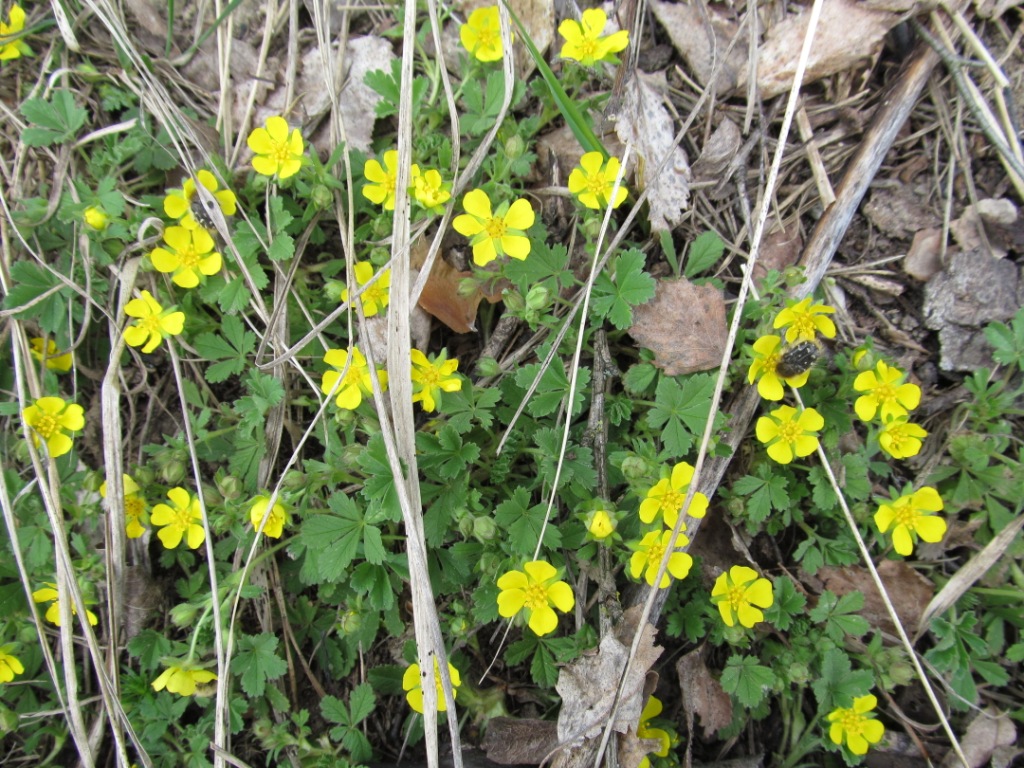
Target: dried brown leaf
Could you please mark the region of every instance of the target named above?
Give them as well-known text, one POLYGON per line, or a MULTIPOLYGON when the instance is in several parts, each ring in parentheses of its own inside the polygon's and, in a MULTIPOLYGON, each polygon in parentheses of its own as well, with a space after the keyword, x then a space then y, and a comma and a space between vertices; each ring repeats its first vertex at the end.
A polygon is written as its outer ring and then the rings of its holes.
POLYGON ((495 717, 488 722, 486 735, 480 746, 485 752, 489 760, 504 765, 538 765, 547 758, 558 745, 557 724, 551 721, 523 718, 495 717))
POLYGON ((684 278, 659 281, 654 300, 633 309, 634 323, 629 331, 638 344, 653 351, 655 355, 655 364, 671 376, 712 369, 720 364, 727 336, 725 304, 721 291, 710 284, 696 286, 684 278))
MULTIPOLYGON (((911 631, 917 626, 922 613, 934 594, 934 584, 904 561, 900 560, 885 560, 878 567, 878 572, 903 626, 911 631)), ((818 570, 817 575, 824 587, 840 597, 856 590, 862 592, 866 600, 861 614, 871 625, 889 633, 895 633, 895 628, 867 568, 852 566, 838 568, 825 566, 818 570)))
POLYGON ((683 707, 691 724, 694 715, 699 716, 706 740, 714 739, 719 730, 728 726, 732 721, 732 701, 719 682, 709 671, 703 659, 703 648, 698 648, 681 657, 676 665, 683 707))

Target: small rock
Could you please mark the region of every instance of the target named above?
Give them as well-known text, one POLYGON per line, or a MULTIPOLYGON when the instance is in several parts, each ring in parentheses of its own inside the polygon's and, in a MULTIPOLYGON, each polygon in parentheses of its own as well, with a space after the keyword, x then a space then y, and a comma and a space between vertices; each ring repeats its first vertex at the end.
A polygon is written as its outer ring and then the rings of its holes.
POLYGON ((938 228, 926 228, 915 233, 910 248, 903 261, 904 271, 911 277, 922 282, 926 282, 944 268, 941 250, 942 240, 942 231, 938 228))

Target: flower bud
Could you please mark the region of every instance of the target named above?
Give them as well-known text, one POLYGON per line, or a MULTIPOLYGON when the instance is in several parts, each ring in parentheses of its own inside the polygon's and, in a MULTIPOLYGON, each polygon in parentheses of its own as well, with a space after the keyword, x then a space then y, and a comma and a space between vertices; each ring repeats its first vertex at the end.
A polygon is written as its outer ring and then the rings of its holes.
POLYGON ((182 603, 173 607, 170 612, 170 617, 173 624, 180 628, 186 628, 193 625, 199 611, 199 607, 190 603, 182 603))
POLYGON ((493 540, 497 533, 497 528, 496 524, 492 518, 485 516, 476 517, 472 522, 472 534, 479 542, 485 542, 493 540))
POLYGON ((503 293, 503 299, 508 311, 515 313, 521 313, 525 307, 525 302, 521 294, 517 291, 513 289, 506 289, 503 293))
POLYGON ((357 633, 362 629, 364 624, 362 616, 358 611, 350 610, 345 612, 339 621, 339 629, 343 635, 350 636, 357 633))
POLYGON ((605 510, 593 510, 588 516, 586 525, 588 531, 593 538, 599 540, 607 539, 615 530, 616 526, 616 520, 605 510))
POLYGON ((500 375, 501 371, 500 366, 494 358, 487 357, 479 359, 476 366, 476 371, 481 377, 488 378, 500 375))
POLYGON ((468 538, 473 535, 474 529, 474 519, 470 516, 467 515, 458 521, 458 527, 460 534, 463 538, 468 538))
POLYGON ((236 499, 241 495, 243 488, 242 481, 237 477, 230 475, 224 475, 224 476, 216 478, 215 483, 218 490, 225 500, 232 500, 236 499))
POLYGON ((0 703, 0 738, 9 733, 15 732, 18 728, 19 720, 19 714, 0 703))
POLYGON ((531 310, 535 311, 545 309, 549 304, 551 293, 549 289, 542 285, 535 285, 529 291, 526 298, 526 306, 531 310))
POLYGON ((307 486, 308 480, 306 476, 303 472, 296 470, 289 470, 285 476, 283 481, 282 488, 289 491, 298 491, 303 489, 307 486))
POLYGON ((101 231, 107 227, 108 221, 108 216, 103 209, 95 206, 89 206, 83 213, 83 218, 86 224, 94 230, 101 231))
POLYGON ((626 457, 623 461, 621 469, 625 478, 630 482, 644 479, 656 471, 649 465, 648 461, 639 456, 634 455, 626 457))
POLYGON ((161 478, 165 484, 172 486, 176 486, 184 479, 186 472, 186 465, 184 461, 176 458, 168 458, 160 468, 160 472, 161 478))
POLYGON ((333 203, 333 196, 329 188, 323 184, 315 184, 312 188, 310 195, 311 201, 315 208, 321 210, 326 210, 330 208, 333 203))
POLYGON ((524 155, 526 148, 526 143, 522 137, 516 134, 507 138, 504 144, 505 153, 509 160, 516 160, 524 155))
POLYGON ((581 230, 588 243, 593 243, 597 241, 602 227, 602 217, 591 215, 585 217, 581 225, 581 230))

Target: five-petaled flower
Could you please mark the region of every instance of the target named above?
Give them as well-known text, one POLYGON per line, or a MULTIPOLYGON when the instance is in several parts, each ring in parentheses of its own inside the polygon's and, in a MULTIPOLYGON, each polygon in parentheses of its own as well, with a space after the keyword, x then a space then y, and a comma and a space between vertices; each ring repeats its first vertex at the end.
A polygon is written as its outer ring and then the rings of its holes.
POLYGON ((217 675, 209 670, 173 665, 168 667, 150 684, 155 691, 165 690, 183 696, 191 696, 196 693, 198 685, 203 685, 217 679, 217 675))
MULTIPOLYGON (((389 304, 389 291, 391 279, 391 269, 384 269, 373 283, 359 294, 363 312, 366 317, 371 317, 383 312, 389 304)), ((373 265, 367 261, 354 263, 354 275, 357 285, 363 286, 370 282, 374 275, 373 265)), ((341 298, 344 303, 349 300, 349 292, 347 286, 342 291, 341 298)))
POLYGON ((418 164, 411 165, 412 188, 414 199, 424 208, 436 214, 441 214, 443 205, 451 198, 450 184, 444 182, 439 171, 433 169, 421 170, 418 164))
POLYGON ((442 392, 451 392, 460 391, 462 387, 462 379, 455 375, 458 365, 457 358, 446 359, 447 351, 443 349, 439 356, 432 360, 419 350, 411 349, 411 377, 414 391, 412 398, 413 403, 420 402, 424 411, 429 413, 435 411, 442 399, 442 392))
MULTIPOLYGON (((335 404, 340 408, 353 411, 358 408, 364 396, 372 395, 372 375, 365 357, 358 348, 353 346, 350 360, 349 352, 343 349, 329 350, 324 357, 324 361, 335 369, 327 371, 322 376, 321 391, 329 396, 337 385, 335 404), (347 363, 348 370, 339 384, 347 363)), ((382 391, 387 389, 387 373, 379 368, 377 373, 382 391)))
POLYGON ((21 34, 24 28, 26 17, 25 11, 18 4, 11 6, 7 23, 0 21, 0 61, 6 61, 15 59, 25 55, 32 55, 32 50, 24 41, 21 34))
POLYGON ((826 316, 835 312, 833 307, 822 304, 812 304, 812 297, 807 297, 802 300, 792 304, 779 312, 775 319, 774 324, 775 329, 786 328, 785 339, 789 344, 805 340, 810 341, 815 339, 818 332, 828 339, 834 338, 836 333, 836 327, 832 319, 826 316))
MULTIPOLYGON (((47 582, 46 586, 37 590, 32 593, 33 602, 38 603, 50 602, 45 615, 46 620, 59 627, 61 626, 61 617, 59 595, 56 583, 47 582)), ((95 627, 98 623, 98 617, 90 610, 86 608, 86 617, 89 624, 95 627)), ((72 601, 71 608, 72 615, 77 615, 77 609, 72 601)))
POLYGON ((250 520, 255 530, 259 530, 265 516, 267 521, 262 530, 263 534, 271 538, 280 538, 287 520, 287 511, 284 505, 277 500, 267 515, 270 500, 268 496, 262 495, 255 498, 250 508, 250 520))
POLYGON ((41 397, 22 411, 24 424, 31 428, 34 443, 38 447, 40 440, 45 441, 50 458, 56 458, 69 452, 73 445, 73 439, 68 433, 79 431, 85 427, 84 410, 80 405, 65 402, 61 397, 41 397))
POLYGON ((280 116, 271 116, 266 119, 264 127, 256 127, 247 138, 247 145, 255 153, 251 164, 258 174, 269 177, 277 176, 281 180, 287 179, 299 171, 302 165, 304 142, 299 129, 290 129, 286 120, 280 116))
POLYGON ((45 357, 45 368, 63 373, 68 372, 73 364, 73 356, 71 352, 61 353, 53 339, 46 339, 45 356, 44 355, 44 340, 40 337, 30 338, 30 352, 35 359, 43 361, 45 357))
POLYGON ((613 534, 616 528, 616 522, 613 516, 607 510, 599 509, 589 513, 586 524, 589 533, 595 540, 604 540, 613 534))
POLYGON ((193 288, 200 284, 199 275, 211 276, 220 271, 222 264, 222 255, 214 250, 215 242, 206 228, 199 227, 191 229, 178 226, 169 226, 164 232, 163 239, 167 247, 156 247, 149 256, 155 269, 162 273, 172 273, 172 281, 181 288, 193 288))
POLYGON ((759 441, 766 445, 769 457, 781 464, 789 464, 796 457, 804 457, 814 452, 819 445, 817 431, 824 427, 824 420, 814 408, 808 408, 800 412, 791 406, 785 405, 772 411, 769 415, 760 417, 756 425, 756 435, 759 441))
POLYGON ((826 717, 830 723, 829 737, 834 744, 841 745, 845 741, 853 755, 865 755, 870 744, 878 743, 884 735, 884 726, 870 714, 877 704, 875 695, 869 694, 854 699, 852 708, 837 708, 826 717))
POLYGON ((620 171, 620 161, 613 156, 606 161, 601 152, 595 151, 586 153, 581 157, 580 165, 571 172, 568 179, 568 189, 585 207, 596 210, 606 207, 611 200, 611 208, 617 208, 626 200, 628 193, 624 183, 620 184, 613 197, 612 193, 615 188, 615 183, 620 171))
POLYGON ((783 382, 796 388, 802 387, 807 381, 810 374, 810 369, 795 376, 785 378, 779 375, 777 368, 782 354, 782 338, 775 335, 766 335, 757 339, 752 345, 753 357, 748 373, 748 383, 753 383, 756 379, 758 394, 764 399, 774 401, 782 400, 785 392, 783 382))
POLYGON ((921 397, 921 390, 917 385, 910 383, 900 383, 905 375, 899 368, 889 366, 883 361, 878 361, 874 370, 863 371, 855 378, 853 386, 856 391, 866 393, 856 399, 855 408, 858 417, 864 421, 871 421, 878 413, 883 422, 891 417, 904 416, 919 405, 921 397))
POLYGON ((880 447, 893 458, 902 459, 917 455, 922 447, 922 440, 929 434, 919 425, 909 421, 909 416, 903 415, 893 417, 886 420, 878 438, 880 447))
POLYGON ((503 55, 503 48, 500 25, 499 10, 497 6, 490 6, 475 9, 469 16, 466 23, 460 27, 460 40, 469 53, 482 62, 490 62, 500 60, 503 55))
POLYGON ((499 614, 507 619, 526 609, 529 628, 539 637, 552 632, 557 626, 558 620, 552 605, 563 613, 573 610, 575 599, 571 588, 566 582, 558 580, 558 571, 546 561, 532 561, 524 564, 523 571, 513 570, 502 575, 496 583, 500 590, 497 600, 499 614))
POLYGON ((196 549, 203 544, 206 538, 206 533, 202 524, 203 518, 201 505, 197 496, 193 497, 185 488, 175 487, 166 492, 171 505, 161 503, 154 506, 150 519, 152 525, 161 527, 158 536, 166 549, 176 549, 184 538, 189 549, 196 549))
POLYGON ((504 200, 493 213, 490 199, 482 189, 475 189, 464 195, 463 206, 466 212, 454 218, 453 226, 456 231, 469 238, 473 249, 473 261, 478 266, 484 266, 503 254, 521 261, 527 257, 532 245, 525 233, 534 223, 535 214, 529 201, 521 197, 510 204, 504 200))
POLYGON ((591 66, 601 61, 614 63, 617 58, 613 55, 627 48, 629 37, 627 30, 621 30, 609 35, 602 35, 609 19, 602 9, 588 9, 583 11, 580 22, 574 19, 566 19, 559 26, 558 31, 565 40, 560 53, 561 57, 575 60, 585 66, 591 66))
POLYGON ((363 196, 375 204, 382 205, 385 210, 394 210, 396 193, 398 155, 397 150, 388 150, 383 154, 384 165, 374 158, 365 161, 363 174, 367 181, 372 183, 363 185, 362 190, 363 196))
MULTIPOLYGON (((413 663, 404 671, 402 683, 408 703, 412 709, 420 714, 424 714, 424 693, 422 687, 422 680, 425 676, 417 663, 413 663)), ((437 694, 437 710, 442 712, 447 711, 447 703, 444 696, 440 671, 438 661, 434 657, 434 677, 437 694)), ((457 698, 458 688, 461 684, 460 672, 449 662, 448 669, 453 698, 457 698)))
POLYGON ((664 704, 652 694, 648 699, 642 711, 636 733, 638 739, 655 740, 659 741, 659 748, 653 753, 658 756, 663 757, 668 755, 671 743, 671 738, 667 731, 652 726, 651 721, 662 713, 664 704))
MULTIPOLYGON (((140 493, 141 489, 133 478, 123 472, 123 504, 126 522, 126 535, 130 538, 140 538, 145 531, 144 523, 147 504, 144 496, 140 493)), ((107 484, 105 480, 100 486, 99 490, 101 497, 105 499, 107 495, 107 484)))
MULTIPOLYGON (((649 585, 653 586, 662 559, 670 542, 672 531, 651 531, 640 541, 630 559, 630 575, 638 580, 642 574, 649 585)), ((679 550, 690 542, 684 534, 679 534, 672 553, 670 554, 666 570, 659 583, 659 588, 667 588, 670 583, 669 575, 677 579, 684 579, 691 569, 693 561, 690 555, 679 550)))
MULTIPOLYGON (((680 462, 674 466, 669 477, 664 477, 649 489, 639 508, 640 519, 645 523, 651 523, 661 514, 666 527, 674 528, 686 497, 688 488, 694 474, 694 467, 686 462, 680 462)), ((687 510, 689 517, 702 518, 706 515, 709 502, 705 494, 696 491, 687 510)))
MULTIPOLYGON (((197 220, 192 207, 195 201, 202 207, 202 198, 196 201, 196 180, 188 177, 183 183, 182 188, 171 191, 164 198, 164 210, 167 216, 178 221, 181 226, 190 229, 207 225, 197 220)), ((234 215, 237 209, 237 200, 235 194, 227 189, 219 190, 219 184, 215 176, 208 170, 200 170, 197 174, 198 182, 213 195, 222 213, 226 216, 234 215)), ((204 208, 200 207, 200 218, 204 219, 208 218, 204 208)))
POLYGON ((142 346, 142 353, 149 353, 157 348, 165 336, 179 335, 183 330, 185 316, 183 312, 164 309, 147 290, 142 290, 141 297, 129 301, 125 306, 125 313, 136 320, 124 330, 125 341, 131 346, 136 347, 142 346))
POLYGON ((893 545, 897 553, 906 556, 912 554, 915 537, 919 537, 926 542, 935 543, 940 542, 947 530, 946 520, 931 513, 943 510, 943 501, 936 489, 931 487, 923 487, 912 494, 902 496, 893 501, 881 504, 874 516, 875 523, 883 534, 892 528, 893 545))
POLYGON ((12 681, 16 675, 24 674, 24 667, 20 660, 10 653, 14 648, 13 644, 7 644, 0 647, 0 684, 8 683, 12 681))
POLYGON ((739 565, 735 565, 718 577, 712 591, 712 602, 717 604, 724 623, 731 628, 738 620, 742 626, 750 628, 765 617, 760 609, 770 607, 773 603, 773 594, 771 582, 749 567, 739 565))

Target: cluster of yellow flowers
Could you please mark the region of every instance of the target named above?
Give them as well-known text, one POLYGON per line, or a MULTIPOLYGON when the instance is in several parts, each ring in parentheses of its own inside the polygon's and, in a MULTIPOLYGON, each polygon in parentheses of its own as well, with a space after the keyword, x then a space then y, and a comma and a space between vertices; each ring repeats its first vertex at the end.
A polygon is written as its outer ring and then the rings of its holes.
MULTIPOLYGON (((334 395, 337 407, 344 410, 357 410, 364 398, 372 395, 373 374, 365 357, 358 347, 354 346, 350 350, 340 349, 329 349, 323 359, 332 369, 324 373, 321 380, 321 391, 327 395, 334 395)), ((411 352, 413 393, 412 403, 419 402, 426 413, 435 412, 444 393, 460 391, 462 387, 462 379, 456 375, 458 360, 454 358, 448 360, 446 351, 442 351, 438 356, 430 357, 415 348, 411 352)), ((388 374, 383 368, 377 367, 376 376, 382 391, 386 390, 388 385, 388 374)))

